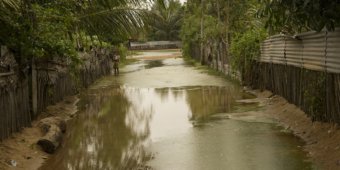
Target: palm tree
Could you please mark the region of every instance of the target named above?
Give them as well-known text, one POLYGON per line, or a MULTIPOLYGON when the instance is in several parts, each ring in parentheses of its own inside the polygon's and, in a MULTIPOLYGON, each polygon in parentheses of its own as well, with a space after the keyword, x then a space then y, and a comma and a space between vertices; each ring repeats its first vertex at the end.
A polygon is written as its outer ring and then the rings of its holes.
POLYGON ((17 8, 18 6, 17 2, 18 4, 18 2, 14 0, 2 0, 0 3, 1 10, 2 8, 3 10, 5 6, 6 7, 17 8))
POLYGON ((157 1, 153 6, 151 10, 151 16, 149 20, 149 28, 150 26, 149 36, 151 39, 160 40, 178 40, 179 38, 179 34, 182 23, 182 19, 184 10, 183 9, 179 1, 177 0, 166 0, 168 1, 162 0, 164 1, 157 1))
POLYGON ((98 0, 96 1, 87 1, 82 3, 80 8, 77 12, 75 25, 79 27, 85 31, 90 35, 97 35, 102 38, 109 36, 121 36, 126 37, 138 31, 144 24, 143 19, 145 15, 145 10, 140 8, 140 7, 144 1, 132 0, 98 0))
MULTIPOLYGON (((144 24, 143 20, 145 15, 145 9, 140 7, 149 0, 60 0, 56 1, 36 0, 0 0, 0 23, 2 26, 0 29, 0 44, 12 43, 12 48, 17 48, 17 51, 21 51, 21 49, 27 49, 35 48, 38 44, 40 49, 44 48, 43 46, 48 46, 48 50, 52 51, 51 45, 54 46, 51 36, 55 37, 54 39, 58 40, 57 35, 61 40, 69 36, 72 40, 74 34, 84 33, 90 36, 96 36, 101 40, 107 40, 111 37, 119 37, 126 38, 131 34, 138 31, 144 24), (26 48, 18 47, 22 45, 27 46, 26 48), (60 34, 54 34, 58 32, 60 34)), ((68 40, 58 42, 57 46, 68 40)))

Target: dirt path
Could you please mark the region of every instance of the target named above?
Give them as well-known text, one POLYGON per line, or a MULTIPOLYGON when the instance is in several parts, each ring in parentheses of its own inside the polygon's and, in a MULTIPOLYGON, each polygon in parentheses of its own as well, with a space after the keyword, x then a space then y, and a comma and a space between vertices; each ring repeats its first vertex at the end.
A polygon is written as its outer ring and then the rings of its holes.
POLYGON ((45 160, 49 158, 49 154, 42 151, 40 147, 36 144, 39 138, 43 135, 38 126, 39 120, 46 117, 56 116, 61 117, 65 119, 69 119, 74 115, 77 110, 76 104, 78 100, 77 96, 66 97, 63 101, 51 106, 49 106, 46 110, 37 120, 32 123, 32 127, 25 128, 19 133, 14 134, 11 138, 4 140, 0 145, 0 170, 12 169, 23 170, 35 170, 39 168, 45 160))

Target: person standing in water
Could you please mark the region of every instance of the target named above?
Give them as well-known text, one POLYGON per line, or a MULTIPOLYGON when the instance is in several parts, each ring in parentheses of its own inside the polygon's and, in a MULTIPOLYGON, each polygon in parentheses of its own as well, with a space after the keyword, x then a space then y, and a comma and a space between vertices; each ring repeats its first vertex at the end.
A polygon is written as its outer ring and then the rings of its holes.
POLYGON ((120 57, 118 53, 116 51, 113 55, 113 63, 114 73, 115 75, 119 75, 119 63, 120 57))

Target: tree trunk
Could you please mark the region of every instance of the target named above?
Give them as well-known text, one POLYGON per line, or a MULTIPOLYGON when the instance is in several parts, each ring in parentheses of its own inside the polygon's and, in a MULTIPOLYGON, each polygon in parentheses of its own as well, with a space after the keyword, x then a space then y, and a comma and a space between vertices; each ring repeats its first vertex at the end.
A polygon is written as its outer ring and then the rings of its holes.
POLYGON ((200 29, 200 35, 201 33, 200 38, 201 38, 200 42, 201 40, 200 45, 200 53, 201 65, 204 65, 205 64, 205 60, 204 56, 205 57, 203 53, 204 53, 203 41, 204 35, 203 37, 204 29, 203 30, 204 22, 204 10, 203 12, 204 8, 204 0, 201 0, 201 14, 200 29))
POLYGON ((49 132, 45 134, 46 135, 41 138, 40 138, 37 144, 46 152, 51 154, 55 152, 55 151, 58 147, 60 144, 62 137, 62 133, 59 127, 55 125, 51 125, 49 129, 49 132))
POLYGON ((57 117, 53 117, 49 118, 46 118, 41 120, 39 124, 39 126, 44 134, 45 134, 43 137, 38 140, 37 144, 46 152, 51 154, 55 152, 55 151, 59 146, 62 140, 63 133, 66 131, 66 124, 65 120, 62 119, 57 117))

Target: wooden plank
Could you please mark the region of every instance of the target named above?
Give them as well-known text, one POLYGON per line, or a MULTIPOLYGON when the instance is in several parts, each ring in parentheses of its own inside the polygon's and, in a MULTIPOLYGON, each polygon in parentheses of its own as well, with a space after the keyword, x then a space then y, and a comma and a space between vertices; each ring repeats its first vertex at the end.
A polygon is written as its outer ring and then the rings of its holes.
POLYGON ((13 75, 16 73, 14 72, 7 72, 5 73, 0 73, 0 77, 3 77, 13 75))

